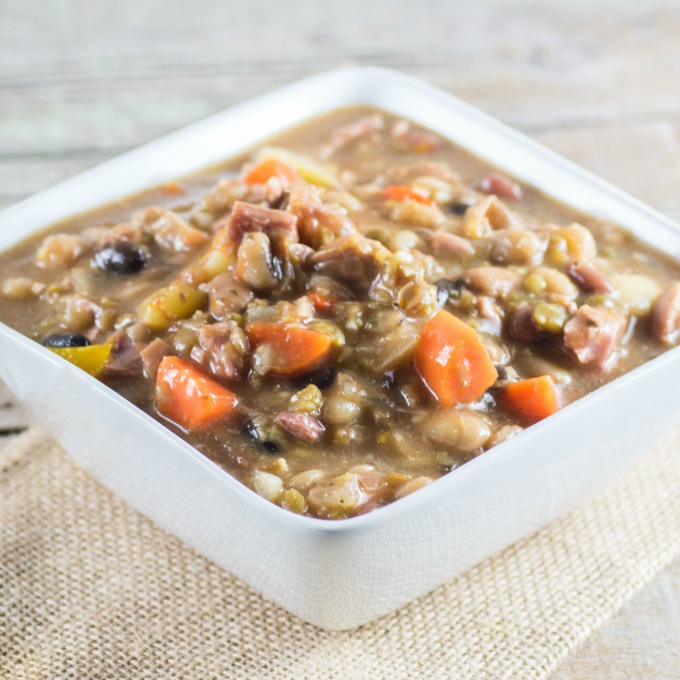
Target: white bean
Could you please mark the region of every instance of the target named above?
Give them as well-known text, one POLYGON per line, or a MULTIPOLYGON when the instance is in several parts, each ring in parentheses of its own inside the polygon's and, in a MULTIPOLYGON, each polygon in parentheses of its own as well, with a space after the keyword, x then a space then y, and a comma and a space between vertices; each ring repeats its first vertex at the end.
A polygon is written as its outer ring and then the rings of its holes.
POLYGON ((420 424, 424 433, 433 443, 449 448, 453 448, 465 452, 471 452, 484 446, 491 434, 491 428, 488 418, 482 414, 468 409, 450 409, 437 411, 426 416, 420 424))

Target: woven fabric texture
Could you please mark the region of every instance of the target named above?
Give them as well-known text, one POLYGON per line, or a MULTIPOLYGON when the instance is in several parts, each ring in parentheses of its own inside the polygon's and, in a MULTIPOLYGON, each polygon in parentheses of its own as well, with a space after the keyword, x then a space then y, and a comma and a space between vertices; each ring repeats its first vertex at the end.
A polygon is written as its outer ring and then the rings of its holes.
POLYGON ((352 632, 326 632, 299 621, 140 516, 77 468, 57 445, 41 434, 29 430, 0 454, 0 677, 15 680, 214 678, 322 678, 326 680, 364 678, 542 678, 680 551, 680 431, 640 461, 627 476, 590 503, 396 613, 352 632))

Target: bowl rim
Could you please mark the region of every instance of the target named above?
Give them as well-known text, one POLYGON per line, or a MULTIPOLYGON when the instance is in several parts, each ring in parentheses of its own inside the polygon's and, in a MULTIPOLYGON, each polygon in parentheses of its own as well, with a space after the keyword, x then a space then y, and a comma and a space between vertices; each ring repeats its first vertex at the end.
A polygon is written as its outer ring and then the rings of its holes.
MULTIPOLYGON (((134 418, 140 419, 160 436, 178 446, 197 463, 222 480, 226 488, 246 496, 274 521, 286 524, 291 528, 323 535, 359 534, 381 528, 430 503, 457 485, 464 485, 466 479, 510 448, 515 448, 554 424, 588 408, 593 401, 607 398, 646 372, 660 370, 680 356, 680 346, 671 348, 566 406, 555 414, 527 428, 510 439, 491 448, 412 494, 359 516, 333 520, 298 515, 266 500, 160 422, 134 405, 108 386, 66 362, 43 346, 0 321, 0 339, 5 338, 72 373, 83 384, 83 391, 92 390, 102 393, 134 418)), ((322 83, 345 82, 355 94, 342 106, 365 105, 400 115, 383 104, 375 105, 374 91, 383 88, 395 88, 417 96, 433 99, 485 127, 494 130, 513 144, 523 147, 527 152, 609 196, 619 203, 643 215, 671 233, 680 242, 680 226, 639 200, 457 97, 414 77, 389 69, 373 66, 356 66, 320 73, 249 100, 156 139, 18 202, 0 211, 0 221, 15 217, 86 177, 93 178, 115 166, 127 164, 141 155, 154 153, 159 147, 190 136, 205 125, 219 125, 226 115, 237 117, 266 106, 273 100, 313 91, 322 83)), ((296 125, 339 108, 323 104, 313 116, 300 116, 296 125)), ((53 223, 46 223, 19 239, 17 243, 50 227, 53 223)), ((221 160, 226 161, 238 155, 238 150, 221 160)), ((272 133, 260 137, 259 143, 264 142, 272 133)), ((118 198, 125 198, 130 192, 122 192, 118 198)), ((208 161, 203 167, 211 166, 216 161, 208 161)), ((465 148, 465 144, 456 139, 456 144, 465 148)), ((542 192, 550 196, 550 192, 541 187, 542 192)), ((516 170, 510 169, 511 174, 520 175, 516 170)), ((243 151, 254 146, 248 143, 243 151)))

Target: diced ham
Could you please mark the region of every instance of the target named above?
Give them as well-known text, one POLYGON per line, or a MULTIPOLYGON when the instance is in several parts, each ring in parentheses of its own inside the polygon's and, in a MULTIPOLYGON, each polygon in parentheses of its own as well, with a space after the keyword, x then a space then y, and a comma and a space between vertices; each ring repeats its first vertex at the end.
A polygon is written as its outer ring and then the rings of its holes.
POLYGON ((313 443, 320 441, 325 432, 325 427, 321 421, 306 413, 300 412, 290 411, 279 413, 274 419, 275 423, 297 438, 313 443))
POLYGON ((90 245, 83 239, 78 236, 71 234, 55 234, 46 237, 36 253, 36 262, 39 267, 50 269, 66 269, 70 267, 89 251, 90 245))
POLYGON ((520 284, 520 276, 511 270, 502 267, 486 266, 481 266, 468 270, 467 275, 467 279, 469 284, 475 291, 487 296, 494 298, 502 298, 506 296, 520 284))
POLYGON ((193 225, 203 229, 208 229, 214 232, 223 228, 229 221, 229 213, 236 203, 240 201, 250 204, 261 204, 266 203, 273 207, 280 207, 286 192, 282 183, 277 177, 273 177, 264 184, 244 184, 241 179, 231 179, 221 178, 209 192, 203 196, 201 201, 191 215, 190 220, 193 225))
POLYGON ((479 186, 482 191, 488 194, 492 194, 506 200, 521 200, 524 196, 520 185, 502 173, 494 172, 490 172, 482 179, 479 186))
POLYGON ((455 256, 460 258, 464 258, 474 254, 475 250, 471 243, 466 239, 457 235, 442 231, 437 231, 432 235, 431 246, 436 254, 446 254, 455 256))
POLYGON ((128 241, 138 245, 142 244, 143 238, 142 229, 137 225, 128 222, 124 222, 115 225, 111 228, 105 229, 101 236, 99 243, 100 246, 104 246, 111 245, 120 241, 128 241))
POLYGON ((384 121, 382 114, 373 114, 362 118, 347 125, 342 126, 332 131, 329 141, 323 147, 320 153, 320 159, 325 160, 344 147, 351 143, 367 136, 372 133, 383 129, 384 121))
POLYGON ((466 210, 463 219, 463 227, 462 232, 463 236, 473 239, 487 238, 497 231, 506 230, 502 236, 504 239, 508 231, 522 224, 517 217, 495 196, 488 196, 466 210))
POLYGON ((571 264, 566 273, 586 292, 603 293, 609 293, 613 291, 613 287, 603 274, 592 264, 588 262, 571 264))
POLYGON ((443 148, 444 144, 442 138, 430 131, 421 129, 414 127, 407 121, 398 121, 392 128, 391 134, 393 147, 398 150, 414 153, 427 153, 434 152, 443 148))
POLYGON ((207 243, 209 236, 203 231, 190 226, 174 212, 155 206, 153 206, 134 215, 130 226, 131 230, 141 229, 143 233, 150 235, 158 246, 165 252, 171 253, 190 252, 200 248, 207 243))
POLYGON ((135 377, 141 376, 143 371, 143 361, 137 348, 134 342, 122 329, 114 333, 109 340, 112 346, 111 352, 109 358, 103 371, 103 376, 108 378, 135 377))
POLYGON ((158 372, 158 368, 163 358, 167 356, 171 356, 176 354, 174 348, 160 338, 156 338, 151 343, 141 350, 140 356, 143 363, 144 373, 148 378, 154 378, 158 372))
POLYGON ((571 350, 581 364, 592 365, 602 370, 608 369, 626 328, 626 319, 621 314, 605 308, 582 305, 575 314, 564 326, 564 342, 566 347, 571 350))
POLYGON ((198 363, 203 365, 210 373, 219 378, 230 380, 239 379, 244 374, 246 367, 246 356, 249 350, 249 346, 246 334, 233 320, 204 326, 198 331, 198 345, 194 347, 191 353, 191 358, 198 363))
POLYGON ((254 297, 254 294, 250 288, 236 279, 233 273, 225 273, 217 276, 207 285, 207 291, 209 303, 209 311, 215 318, 219 319, 223 318, 228 314, 241 312, 254 297))
POLYGON ((367 291, 381 270, 381 263, 391 255, 390 251, 378 242, 355 233, 334 240, 330 245, 317 251, 311 258, 311 262, 315 265, 317 271, 331 278, 339 281, 357 290, 367 291))
POLYGON ((674 284, 661 295, 657 300, 654 306, 652 319, 654 336, 661 342, 667 345, 672 345, 680 340, 680 282, 674 284))
POLYGON ((299 184, 292 187, 289 196, 287 210, 298 218, 297 224, 299 236, 302 242, 316 248, 323 244, 323 232, 337 236, 347 235, 357 230, 348 215, 346 210, 339 205, 331 203, 325 204, 321 199, 319 191, 316 187, 305 184, 299 184))
POLYGON ((228 217, 225 218, 223 226, 227 228, 230 238, 236 243, 240 243, 245 233, 252 232, 263 232, 270 236, 279 234, 295 241, 298 241, 297 225, 298 219, 295 215, 288 212, 237 201, 228 217))

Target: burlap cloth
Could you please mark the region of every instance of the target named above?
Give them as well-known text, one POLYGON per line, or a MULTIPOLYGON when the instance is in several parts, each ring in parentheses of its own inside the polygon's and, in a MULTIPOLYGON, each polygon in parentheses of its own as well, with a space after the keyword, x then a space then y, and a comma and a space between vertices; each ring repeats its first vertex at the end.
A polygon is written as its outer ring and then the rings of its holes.
POLYGON ((0 677, 16 679, 225 678, 321 678, 325 680, 363 678, 539 678, 547 676, 559 662, 680 551, 680 431, 638 463, 628 475, 594 501, 405 608, 353 632, 324 632, 291 616, 150 523, 75 467, 55 443, 31 430, 0 453, 0 677))

